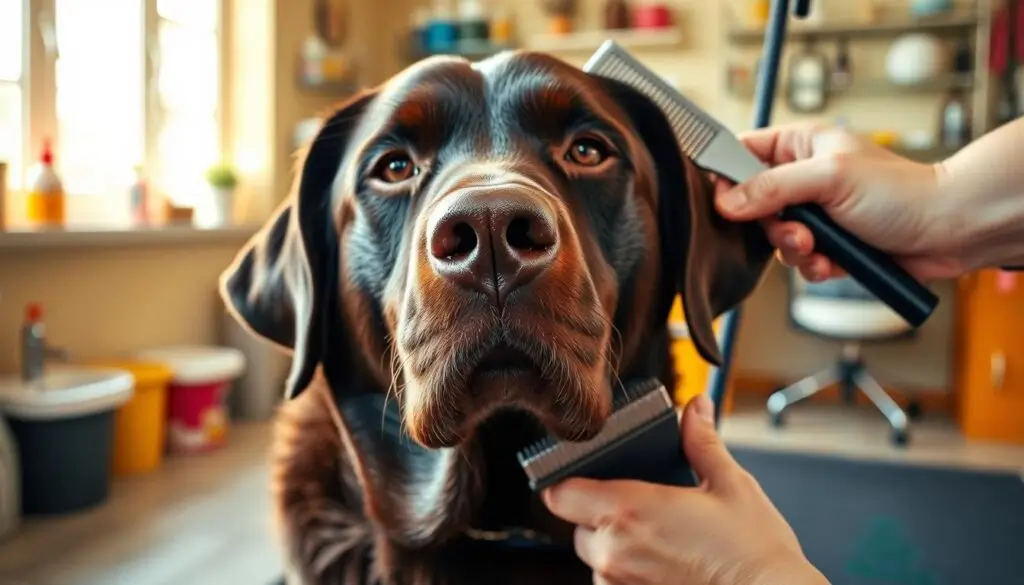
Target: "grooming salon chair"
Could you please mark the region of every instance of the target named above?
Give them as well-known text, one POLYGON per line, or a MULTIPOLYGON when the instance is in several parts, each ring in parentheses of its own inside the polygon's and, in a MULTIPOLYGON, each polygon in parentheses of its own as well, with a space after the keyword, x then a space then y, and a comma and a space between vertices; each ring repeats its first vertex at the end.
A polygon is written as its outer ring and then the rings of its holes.
POLYGON ((766 402, 772 425, 778 427, 783 425, 783 412, 790 406, 838 383, 841 400, 848 405, 853 404, 856 391, 862 392, 886 418, 891 426, 893 443, 902 447, 909 442, 909 415, 916 415, 917 407, 912 404, 906 413, 867 371, 861 352, 862 343, 906 339, 913 337, 913 330, 902 318, 855 281, 847 277, 814 284, 806 280, 795 270, 786 270, 789 295, 788 315, 792 326, 796 329, 823 339, 842 342, 842 348, 837 362, 825 369, 773 393, 766 402))

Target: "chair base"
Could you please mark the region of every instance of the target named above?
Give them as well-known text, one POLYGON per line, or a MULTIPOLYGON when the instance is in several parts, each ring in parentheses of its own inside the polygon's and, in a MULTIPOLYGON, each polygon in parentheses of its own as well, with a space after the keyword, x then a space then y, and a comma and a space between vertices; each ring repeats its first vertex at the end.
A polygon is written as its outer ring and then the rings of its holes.
POLYGON ((838 383, 842 400, 847 405, 853 404, 855 392, 859 390, 869 399, 888 421, 892 429, 892 443, 901 447, 909 444, 910 435, 909 422, 910 416, 916 416, 919 409, 913 404, 906 412, 889 396, 881 386, 866 370, 860 354, 860 345, 852 342, 844 345, 841 358, 836 365, 821 371, 775 392, 768 398, 766 406, 773 426, 778 427, 783 425, 783 411, 790 406, 822 391, 833 384, 838 383))

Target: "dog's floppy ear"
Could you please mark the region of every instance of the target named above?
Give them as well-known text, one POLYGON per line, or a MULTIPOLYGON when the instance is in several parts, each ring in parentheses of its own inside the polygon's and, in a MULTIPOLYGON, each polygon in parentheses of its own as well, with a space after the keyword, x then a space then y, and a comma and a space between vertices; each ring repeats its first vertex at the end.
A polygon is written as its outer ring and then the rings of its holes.
POLYGON ((301 154, 292 191, 264 227, 247 242, 220 278, 220 294, 236 319, 253 333, 292 351, 292 366, 285 391, 286 397, 292 398, 305 389, 322 359, 325 348, 325 336, 339 337, 328 329, 343 326, 335 317, 334 305, 339 302, 337 280, 339 244, 333 223, 332 194, 334 182, 340 171, 349 137, 374 93, 366 92, 353 98, 327 118, 316 135, 301 154))
POLYGON ((713 328, 714 319, 741 303, 759 284, 775 252, 762 227, 756 222, 735 223, 723 219, 714 207, 712 182, 681 150, 664 113, 654 102, 633 88, 611 79, 598 78, 613 98, 626 112, 653 160, 658 192, 658 213, 664 292, 657 315, 666 317, 676 295, 680 293, 688 330, 697 350, 704 359, 716 365, 721 365, 721 355, 713 328))

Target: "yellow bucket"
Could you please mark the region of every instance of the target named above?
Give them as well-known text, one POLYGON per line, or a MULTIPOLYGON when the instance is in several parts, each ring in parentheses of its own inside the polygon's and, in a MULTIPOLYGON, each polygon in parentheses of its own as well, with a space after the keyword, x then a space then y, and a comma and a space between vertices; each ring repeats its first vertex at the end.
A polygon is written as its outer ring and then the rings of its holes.
POLYGON ((133 475, 152 471, 162 463, 165 449, 167 388, 174 372, 163 364, 152 362, 111 360, 94 362, 98 365, 126 370, 135 377, 134 395, 115 413, 114 448, 112 460, 112 470, 115 475, 122 476, 133 475))

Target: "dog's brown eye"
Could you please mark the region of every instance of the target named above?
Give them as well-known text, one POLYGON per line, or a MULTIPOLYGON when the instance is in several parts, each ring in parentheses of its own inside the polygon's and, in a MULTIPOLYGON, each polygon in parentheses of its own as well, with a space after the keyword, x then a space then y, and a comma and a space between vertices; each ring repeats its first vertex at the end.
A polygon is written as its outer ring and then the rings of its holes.
POLYGON ((590 138, 584 138, 575 141, 571 146, 567 155, 571 160, 577 164, 590 167, 599 165, 607 158, 608 154, 607 150, 604 145, 596 139, 590 138))
POLYGON ((411 158, 407 154, 401 153, 396 153, 387 157, 381 161, 377 175, 382 180, 389 183, 396 183, 404 181, 410 178, 416 174, 418 170, 411 158))

